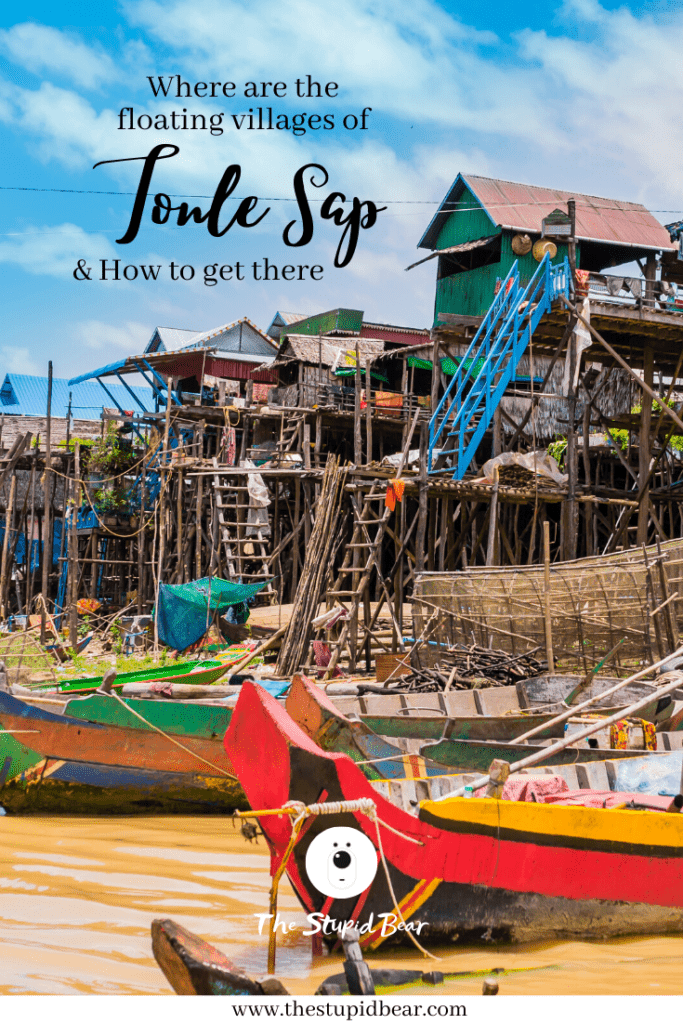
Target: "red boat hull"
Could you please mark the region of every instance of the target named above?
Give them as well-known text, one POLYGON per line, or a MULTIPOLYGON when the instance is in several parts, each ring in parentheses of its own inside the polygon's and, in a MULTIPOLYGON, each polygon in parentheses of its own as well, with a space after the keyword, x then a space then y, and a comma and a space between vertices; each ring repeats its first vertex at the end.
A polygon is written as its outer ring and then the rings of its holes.
MULTIPOLYGON (((309 803, 372 798, 380 819, 396 831, 380 826, 380 834, 394 892, 405 919, 420 925, 420 941, 496 939, 524 941, 573 936, 582 937, 683 931, 683 817, 635 811, 591 811, 593 815, 610 815, 608 831, 598 827, 594 836, 577 834, 573 824, 566 833, 533 825, 534 806, 499 802, 502 809, 532 822, 528 828, 447 821, 425 809, 420 820, 391 804, 376 792, 349 756, 322 752, 263 688, 245 683, 225 738, 226 751, 252 808, 277 808, 292 800, 309 803), (656 831, 655 818, 669 819, 665 830, 672 842, 647 840, 647 829, 656 831), (625 818, 633 827, 635 839, 616 826, 625 818)), ((304 857, 312 840, 325 829, 339 824, 362 830, 377 847, 375 825, 361 812, 308 818, 288 864, 287 873, 306 912, 326 913, 331 918, 368 925, 362 941, 372 949, 386 939, 403 937, 389 922, 381 934, 382 916, 395 911, 383 869, 361 897, 333 900, 318 891, 307 876, 304 857)), ((276 868, 291 837, 291 820, 284 816, 260 818, 276 868)), ((554 808, 539 805, 543 813, 561 810, 561 821, 586 821, 586 808, 554 808)), ((482 807, 494 801, 473 801, 482 807)))

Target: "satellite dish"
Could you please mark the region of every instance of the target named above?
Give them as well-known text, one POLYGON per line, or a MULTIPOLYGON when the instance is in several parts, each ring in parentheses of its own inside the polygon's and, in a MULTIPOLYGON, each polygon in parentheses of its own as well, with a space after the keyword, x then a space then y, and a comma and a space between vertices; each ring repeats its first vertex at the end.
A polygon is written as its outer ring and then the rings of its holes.
POLYGON ((547 252, 552 260, 557 255, 557 246, 552 241, 545 239, 539 239, 533 244, 532 253, 536 261, 540 263, 543 259, 547 252))
POLYGON ((528 234, 517 234, 513 236, 511 243, 511 247, 514 254, 518 256, 523 256, 529 253, 532 249, 532 241, 528 234))

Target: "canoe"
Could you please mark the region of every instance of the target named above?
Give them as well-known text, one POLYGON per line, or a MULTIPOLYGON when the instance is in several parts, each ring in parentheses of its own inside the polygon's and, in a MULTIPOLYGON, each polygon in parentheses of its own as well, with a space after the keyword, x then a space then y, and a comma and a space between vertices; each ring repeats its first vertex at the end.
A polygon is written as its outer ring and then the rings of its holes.
MULTIPOLYGON (((93 723, 84 719, 62 714, 54 714, 0 691, 0 727, 13 733, 0 734, 0 805, 11 811, 66 810, 72 813, 126 813, 160 810, 188 814, 190 810, 227 811, 244 804, 244 795, 232 772, 221 743, 225 716, 214 705, 208 705, 203 727, 197 735, 184 733, 180 718, 166 732, 180 736, 184 750, 167 738, 134 719, 136 726, 93 723), (40 800, 34 789, 41 788, 40 800)), ((145 714, 163 721, 165 702, 149 702, 145 714)), ((125 714, 118 702, 110 699, 125 714)))
MULTIPOLYGON (((325 802, 373 800, 379 825, 360 812, 343 811, 307 818, 287 865, 287 875, 306 913, 317 913, 359 925, 365 949, 405 938, 382 864, 363 893, 350 897, 324 896, 307 873, 306 854, 313 841, 332 827, 348 827, 365 836, 358 848, 369 841, 379 862, 379 834, 391 885, 404 919, 424 943, 448 941, 550 941, 568 937, 601 938, 620 935, 683 932, 683 817, 677 813, 659 813, 647 810, 476 798, 421 801, 413 815, 383 797, 347 755, 323 752, 274 699, 256 685, 245 683, 223 743, 253 809, 276 809, 293 800, 308 805, 325 802)), ((273 872, 280 864, 291 837, 291 819, 283 815, 258 818, 271 850, 273 872)), ((675 809, 675 801, 648 796, 649 805, 675 809)), ((610 794, 614 799, 638 800, 637 794, 610 794)))
POLYGON ((229 724, 232 713, 232 707, 218 703, 194 703, 189 701, 159 700, 132 698, 122 698, 123 703, 106 695, 97 693, 67 701, 63 712, 66 716, 97 724, 152 731, 160 727, 164 732, 181 737, 198 737, 213 740, 222 738, 229 724), (137 715, 143 716, 143 722, 137 715))
MULTIPOLYGON (((567 675, 545 675, 511 685, 469 690, 457 690, 446 693, 368 693, 357 695, 335 695, 333 686, 330 695, 335 706, 346 716, 356 715, 374 732, 385 736, 399 738, 421 738, 426 741, 440 738, 509 741, 550 720, 566 707, 560 703, 579 686, 584 677, 567 675)), ((640 717, 655 724, 658 730, 675 731, 683 726, 683 691, 657 698, 640 712, 640 717)), ((633 683, 595 705, 594 709, 609 708, 611 713, 626 707, 652 692, 652 684, 633 683)), ((615 685, 620 680, 610 677, 596 677, 581 694, 577 702, 599 694, 615 685)), ((564 724, 550 727, 537 735, 537 739, 561 738, 564 733, 564 724)))
MULTIPOLYGON (((401 749, 401 740, 395 739, 393 743, 371 731, 365 721, 354 721, 345 717, 316 684, 305 676, 297 675, 293 679, 286 703, 287 710, 293 719, 323 750, 346 754, 358 762, 364 762, 363 769, 369 779, 399 777, 405 773, 416 778, 460 772, 486 773, 493 759, 500 758, 512 763, 544 749, 543 745, 534 743, 509 744, 496 740, 443 740, 424 745, 419 737, 403 741, 410 749, 401 749)), ((543 760, 543 765, 559 765, 603 761, 609 758, 642 757, 643 750, 616 750, 584 746, 569 748, 543 760)))
POLYGON ((232 962, 218 949, 169 919, 157 919, 152 922, 151 930, 153 955, 174 991, 181 995, 226 995, 235 996, 258 995, 288 995, 287 991, 275 977, 252 978, 232 962))
MULTIPOLYGON (((220 950, 170 919, 157 919, 152 922, 151 928, 153 956, 176 994, 189 995, 245 996, 250 995, 289 995, 280 981, 273 975, 251 977, 241 968, 237 966, 220 950)), ((369 970, 375 992, 390 993, 406 986, 416 987, 420 983, 433 987, 449 979, 476 975, 484 972, 459 972, 446 975, 440 972, 382 968, 369 970)), ((349 995, 349 984, 346 973, 329 976, 318 988, 315 995, 340 994, 349 995)))
MULTIPOLYGON (((119 701, 102 694, 92 694, 58 701, 39 697, 22 698, 23 702, 52 713, 90 722, 153 731, 155 726, 168 734, 182 737, 193 735, 211 739, 221 738, 227 729, 232 711, 230 707, 217 704, 194 704, 184 701, 124 699, 124 703, 145 720, 126 710, 119 701)), ((0 727, 0 787, 39 765, 45 760, 42 755, 30 748, 31 731, 14 736, 0 727)), ((53 781, 69 779, 70 761, 64 761, 53 781)), ((145 791, 157 776, 153 774, 142 779, 142 787, 145 791)), ((81 778, 82 769, 73 769, 81 778)), ((162 792, 168 791, 163 779, 162 792)), ((97 804, 98 808, 102 802, 98 797, 97 804)), ((138 796, 134 794, 130 798, 137 800, 138 796)))
MULTIPOLYGON (((189 683, 195 685, 209 685, 225 674, 229 666, 215 661, 196 661, 118 674, 113 685, 117 690, 128 683, 149 682, 166 682, 169 686, 175 683, 189 683)), ((102 685, 102 676, 95 676, 65 681, 57 685, 46 683, 32 689, 37 693, 55 691, 59 693, 81 693, 93 691, 102 685)))

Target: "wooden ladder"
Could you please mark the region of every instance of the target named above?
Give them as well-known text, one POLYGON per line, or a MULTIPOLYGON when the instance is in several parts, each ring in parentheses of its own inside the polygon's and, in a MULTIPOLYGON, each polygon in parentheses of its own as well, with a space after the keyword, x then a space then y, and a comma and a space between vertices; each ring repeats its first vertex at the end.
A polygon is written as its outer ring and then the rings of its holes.
POLYGON ((305 412, 298 411, 287 413, 283 411, 281 421, 280 439, 277 444, 276 451, 277 455, 281 455, 301 449, 303 443, 302 430, 305 419, 305 412))
MULTIPOLYGON (((225 483, 226 475, 217 472, 214 476, 214 491, 218 521, 219 541, 222 545, 225 564, 229 578, 238 579, 245 583, 253 583, 272 576, 268 539, 264 537, 262 529, 248 523, 249 493, 246 483, 225 483)), ((258 595, 274 600, 277 596, 271 582, 258 595)), ((213 465, 217 469, 217 459, 213 465)))
MULTIPOLYGON (((366 658, 369 663, 371 632, 377 618, 382 601, 385 600, 391 615, 397 644, 402 646, 401 632, 393 611, 391 599, 386 582, 378 570, 383 592, 379 605, 371 618, 368 585, 380 554, 389 518, 393 514, 387 505, 381 505, 378 514, 373 513, 372 506, 374 502, 384 501, 388 480, 375 481, 368 492, 360 499, 357 492, 353 495, 354 527, 351 542, 347 546, 343 561, 334 587, 325 593, 328 604, 339 598, 350 598, 349 616, 343 625, 339 639, 334 644, 334 650, 324 678, 330 678, 348 640, 351 672, 355 670, 358 654, 358 614, 361 601, 364 605, 364 617, 362 646, 366 646, 366 658), (376 529, 374 535, 369 532, 372 528, 376 529)), ((419 407, 412 421, 397 469, 396 478, 401 477, 419 414, 419 407)))
POLYGON ((343 630, 339 640, 332 643, 337 645, 335 664, 343 652, 343 645, 348 639, 350 667, 354 671, 360 652, 366 646, 366 660, 369 661, 371 633, 369 586, 375 564, 379 556, 384 537, 388 510, 384 505, 387 481, 374 481, 368 493, 358 491, 351 496, 354 523, 351 541, 345 547, 344 558, 333 587, 326 592, 327 605, 331 608, 336 600, 342 599, 349 611, 348 630, 343 630), (359 624, 359 613, 361 602, 364 607, 364 624, 359 624), (363 633, 359 641, 359 626, 363 633), (373 507, 379 502, 379 508, 373 507))

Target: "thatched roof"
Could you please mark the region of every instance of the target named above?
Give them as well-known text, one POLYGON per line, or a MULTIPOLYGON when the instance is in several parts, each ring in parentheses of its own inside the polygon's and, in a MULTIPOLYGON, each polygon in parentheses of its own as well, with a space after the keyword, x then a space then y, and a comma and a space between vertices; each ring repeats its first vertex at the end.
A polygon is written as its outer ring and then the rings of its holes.
POLYGON ((376 360, 385 350, 384 342, 362 339, 354 337, 343 338, 335 338, 288 334, 280 349, 273 366, 281 365, 292 360, 313 365, 321 365, 329 368, 345 365, 344 358, 345 353, 355 353, 356 344, 358 345, 361 363, 363 367, 367 359, 376 360))

